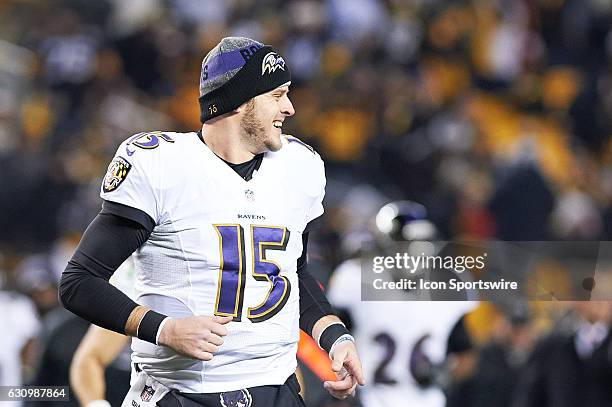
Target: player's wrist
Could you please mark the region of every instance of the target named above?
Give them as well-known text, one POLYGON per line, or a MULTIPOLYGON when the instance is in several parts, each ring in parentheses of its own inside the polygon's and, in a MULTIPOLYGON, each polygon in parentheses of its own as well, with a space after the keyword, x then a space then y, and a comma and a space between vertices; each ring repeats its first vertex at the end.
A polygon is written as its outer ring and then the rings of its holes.
POLYGON ((339 346, 344 343, 349 342, 354 344, 355 341, 353 336, 349 334, 344 334, 335 341, 332 345, 330 349, 329 354, 330 358, 333 358, 333 355, 335 351, 338 347, 339 346))
POLYGON ((161 335, 167 323, 170 322, 171 318, 170 317, 166 317, 161 323, 158 328, 156 336, 156 342, 154 342, 158 345, 162 345, 161 340, 161 335))
POLYGON ((172 338, 176 336, 175 331, 175 325, 176 319, 168 317, 160 325, 158 332, 157 338, 157 344, 161 346, 167 346, 172 347, 171 342, 172 338))
POLYGON ((152 310, 147 310, 140 322, 136 331, 136 336, 140 339, 155 344, 159 344, 161 331, 163 327, 166 323, 168 318, 167 316, 156 312, 152 310))
POLYGON ((355 341, 348 330, 342 322, 336 322, 327 326, 323 331, 320 336, 318 340, 318 344, 320 348, 324 350, 330 355, 334 346, 341 342, 345 340, 350 340, 355 341))

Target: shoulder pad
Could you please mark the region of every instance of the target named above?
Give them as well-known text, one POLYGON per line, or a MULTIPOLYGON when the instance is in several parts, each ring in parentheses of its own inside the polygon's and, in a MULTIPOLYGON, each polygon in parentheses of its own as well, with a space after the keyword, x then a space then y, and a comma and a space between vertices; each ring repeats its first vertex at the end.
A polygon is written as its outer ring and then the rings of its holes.
POLYGON ((298 138, 291 135, 285 135, 285 137, 289 143, 296 143, 308 149, 311 153, 316 154, 316 152, 313 147, 312 147, 298 138))

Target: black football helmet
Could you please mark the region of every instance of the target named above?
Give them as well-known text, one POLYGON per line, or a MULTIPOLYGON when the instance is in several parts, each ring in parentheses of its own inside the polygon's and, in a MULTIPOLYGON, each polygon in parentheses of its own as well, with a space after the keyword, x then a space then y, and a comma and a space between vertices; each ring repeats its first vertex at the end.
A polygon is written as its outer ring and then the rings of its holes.
POLYGON ((382 244, 386 244, 394 242, 427 241, 435 239, 437 235, 437 230, 435 226, 427 217, 427 211, 424 205, 411 201, 394 201, 383 206, 378 212, 375 218, 375 237, 378 242, 382 244))

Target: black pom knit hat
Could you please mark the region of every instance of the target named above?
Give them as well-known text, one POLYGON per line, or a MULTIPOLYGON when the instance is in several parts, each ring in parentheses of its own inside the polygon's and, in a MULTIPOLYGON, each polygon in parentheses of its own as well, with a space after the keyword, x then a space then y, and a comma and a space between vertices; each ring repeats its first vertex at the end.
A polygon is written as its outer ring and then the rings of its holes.
POLYGON ((240 37, 226 37, 206 55, 202 62, 200 81, 200 119, 202 123, 210 119, 232 111, 250 99, 260 94, 267 92, 291 81, 290 71, 283 58, 271 47, 248 38, 240 37))

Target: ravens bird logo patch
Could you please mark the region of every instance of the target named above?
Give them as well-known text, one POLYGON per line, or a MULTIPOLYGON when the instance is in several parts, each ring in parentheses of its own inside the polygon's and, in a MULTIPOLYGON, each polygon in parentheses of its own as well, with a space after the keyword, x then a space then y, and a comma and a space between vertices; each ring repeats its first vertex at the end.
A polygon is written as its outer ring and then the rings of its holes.
POLYGON ((131 168, 131 164, 126 160, 119 156, 113 159, 109 165, 107 172, 104 178, 103 187, 103 192, 109 192, 113 191, 118 188, 121 184, 126 178, 131 168))
POLYGON ((273 51, 264 56, 262 63, 262 77, 266 73, 273 73, 278 69, 285 70, 285 62, 283 58, 273 51))

